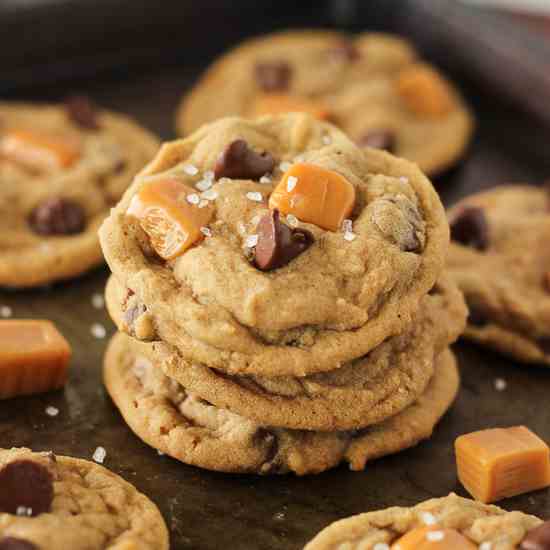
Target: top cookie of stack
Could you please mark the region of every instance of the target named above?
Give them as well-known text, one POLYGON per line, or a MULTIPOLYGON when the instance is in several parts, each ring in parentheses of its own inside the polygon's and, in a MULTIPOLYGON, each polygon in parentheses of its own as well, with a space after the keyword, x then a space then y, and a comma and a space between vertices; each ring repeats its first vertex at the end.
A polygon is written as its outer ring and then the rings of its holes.
POLYGON ((100 236, 105 256, 118 282, 129 290, 134 306, 126 313, 132 335, 143 340, 162 340, 177 347, 184 358, 233 374, 252 374, 272 376, 300 376, 329 371, 369 352, 390 336, 401 333, 411 323, 421 300, 435 284, 442 270, 448 243, 448 227, 440 200, 428 180, 415 165, 380 151, 359 149, 336 128, 302 113, 249 121, 238 118, 223 119, 202 128, 189 138, 164 145, 155 160, 140 174, 101 228, 100 236))

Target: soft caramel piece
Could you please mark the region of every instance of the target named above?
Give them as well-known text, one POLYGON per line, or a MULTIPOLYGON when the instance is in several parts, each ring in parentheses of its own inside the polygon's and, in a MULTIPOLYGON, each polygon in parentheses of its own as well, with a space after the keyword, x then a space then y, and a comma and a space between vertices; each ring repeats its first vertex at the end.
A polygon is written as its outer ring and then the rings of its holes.
POLYGON ((201 228, 207 225, 213 214, 213 206, 209 203, 201 208, 196 204, 189 203, 188 197, 192 197, 198 202, 199 197, 196 190, 174 179, 167 179, 148 183, 142 186, 138 193, 134 196, 128 209, 127 214, 138 218, 141 226, 150 238, 152 246, 161 258, 168 260, 176 258, 182 254, 190 247, 204 238, 201 228))
POLYGON ((391 550, 476 550, 478 546, 474 544, 457 531, 453 529, 443 529, 436 526, 428 526, 424 527, 419 527, 410 531, 403 536, 391 546, 391 550))
POLYGON ((342 226, 342 222, 351 214, 355 201, 355 189, 351 183, 338 173, 312 164, 301 163, 293 165, 284 175, 282 179, 270 196, 269 205, 270 209, 277 209, 286 214, 292 214, 302 221, 314 224, 325 229, 336 231, 342 226))
POLYGON ((455 443, 456 459, 459 480, 473 497, 482 502, 487 503, 550 486, 550 457, 548 445, 525 427, 520 426, 504 429, 488 429, 460 436, 455 443))
POLYGON ((15 396, 39 393, 57 389, 63 386, 66 382, 69 362, 71 354, 71 348, 65 339, 51 322, 38 320, 0 320, 0 399, 10 398, 15 396))
POLYGON ((320 120, 325 120, 329 118, 330 114, 325 105, 321 101, 306 98, 298 97, 286 94, 264 94, 257 97, 254 106, 254 116, 286 114, 292 112, 302 112, 307 113, 320 120))
POLYGON ((72 165, 80 157, 80 144, 74 136, 60 136, 20 129, 13 129, 0 135, 0 156, 35 171, 47 171, 66 168, 72 165))
POLYGON ((397 85, 398 92, 410 110, 422 116, 437 117, 448 114, 451 110, 453 106, 453 98, 452 93, 448 84, 433 68, 423 64, 414 64, 402 70, 398 78, 397 85))

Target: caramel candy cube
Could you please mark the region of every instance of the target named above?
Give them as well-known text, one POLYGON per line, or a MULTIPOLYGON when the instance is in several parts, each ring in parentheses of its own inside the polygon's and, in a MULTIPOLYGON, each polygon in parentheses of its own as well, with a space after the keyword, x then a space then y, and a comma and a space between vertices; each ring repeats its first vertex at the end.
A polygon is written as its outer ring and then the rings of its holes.
POLYGON ((0 156, 35 171, 41 172, 62 169, 70 166, 80 157, 80 145, 77 139, 72 137, 52 135, 21 129, 15 129, 2 134, 0 138, 0 156))
POLYGON ((456 459, 459 480, 474 498, 485 503, 494 502, 504 498, 543 488, 550 485, 550 466, 549 449, 547 444, 525 427, 521 426, 504 429, 488 429, 460 436, 455 442, 456 459))
POLYGON ((336 231, 341 227, 343 222, 352 212, 355 202, 355 189, 351 183, 338 173, 312 164, 301 163, 292 165, 270 196, 269 205, 270 209, 277 209, 286 214, 292 214, 304 222, 311 223, 328 230, 336 231))
POLYGON ((323 103, 317 100, 310 99, 284 94, 263 94, 258 97, 254 106, 254 116, 286 114, 292 112, 300 112, 307 113, 320 120, 325 120, 329 118, 329 111, 323 103))
POLYGON ((443 77, 439 75, 435 69, 423 64, 416 64, 404 69, 400 74, 397 81, 397 89, 399 94, 409 109, 416 114, 429 117, 438 117, 446 115, 452 110, 453 102, 453 98, 452 93, 448 84, 443 77))
POLYGON ((66 383, 71 350, 69 344, 50 321, 34 320, 0 320, 0 399, 44 392, 61 388, 66 383))
POLYGON ((197 191, 175 179, 167 179, 146 183, 133 198, 127 211, 128 215, 138 218, 141 226, 150 239, 152 246, 161 258, 168 260, 174 259, 182 254, 190 247, 204 238, 201 229, 207 225, 213 214, 213 207, 210 202, 201 201, 197 191))
POLYGON ((434 526, 428 526, 424 527, 419 527, 410 531, 403 536, 391 546, 391 550, 473 550, 477 549, 477 545, 470 541, 457 531, 453 529, 445 529, 434 526))

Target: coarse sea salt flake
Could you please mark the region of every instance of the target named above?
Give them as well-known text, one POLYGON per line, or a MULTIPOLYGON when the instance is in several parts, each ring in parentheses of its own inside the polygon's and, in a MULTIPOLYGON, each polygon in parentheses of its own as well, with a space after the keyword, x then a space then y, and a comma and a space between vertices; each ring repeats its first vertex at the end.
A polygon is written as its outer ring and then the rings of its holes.
POLYGON ((437 542, 443 540, 445 535, 443 531, 429 531, 426 535, 427 540, 431 541, 432 542, 437 542))
POLYGON ((299 221, 297 217, 292 214, 288 214, 286 217, 286 220, 289 225, 293 227, 297 227, 299 223, 299 221))
POLYGON ((349 242, 350 242, 356 239, 357 235, 354 233, 350 231, 346 231, 344 234, 344 239, 349 242))
POLYGON ((46 414, 51 417, 54 417, 58 415, 59 413, 59 409, 53 406, 48 406, 45 410, 46 414))
POLYGON ((252 235, 250 235, 246 238, 245 243, 248 248, 253 248, 257 245, 258 241, 258 235, 256 234, 252 235))
POLYGON ((218 196, 218 192, 213 189, 209 189, 201 193, 201 198, 204 199, 212 201, 216 199, 218 196))
POLYGON ((200 198, 198 194, 194 193, 193 194, 189 194, 186 198, 187 202, 193 205, 198 205, 200 201, 200 198))
POLYGON ((284 161, 279 164, 280 171, 284 172, 288 171, 291 167, 292 166, 290 162, 286 161, 284 161))
POLYGON ((261 177, 259 181, 263 184, 268 184, 272 183, 272 180, 270 176, 265 175, 261 177))
POLYGON ((246 195, 246 197, 250 200, 257 202, 262 202, 263 200, 263 195, 259 192, 247 192, 246 195))
POLYGON ((287 191, 290 192, 296 187, 298 180, 298 178, 294 176, 289 176, 287 180, 287 191))
POLYGON ((205 191, 210 188, 211 188, 213 184, 212 180, 207 179, 203 179, 203 180, 198 181, 195 185, 196 188, 201 191, 205 191))
POLYGON ((479 547, 479 550, 492 550, 492 543, 487 541, 482 543, 481 543, 479 547))
POLYGON ((103 464, 105 459, 107 455, 107 453, 104 447, 98 446, 95 450, 92 457, 94 461, 100 464, 103 464))
POLYGON ((437 521, 435 517, 432 513, 428 512, 423 512, 421 515, 421 519, 425 525, 432 525, 436 524, 437 521))
POLYGON ((198 173, 198 169, 194 165, 188 164, 187 164, 183 166, 183 171, 187 174, 193 176, 197 174, 198 173))
POLYGON ((200 229, 201 233, 207 237, 211 237, 212 235, 212 234, 211 230, 207 227, 201 227, 200 229))

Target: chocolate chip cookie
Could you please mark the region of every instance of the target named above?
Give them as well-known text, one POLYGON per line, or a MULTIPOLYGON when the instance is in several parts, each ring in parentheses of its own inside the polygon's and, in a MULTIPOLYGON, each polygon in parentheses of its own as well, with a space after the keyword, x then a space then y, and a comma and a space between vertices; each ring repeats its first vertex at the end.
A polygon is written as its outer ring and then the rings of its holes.
POLYGON ((353 35, 324 31, 302 30, 275 33, 250 40, 222 56, 206 72, 191 92, 184 97, 177 114, 176 123, 179 133, 186 136, 204 124, 225 116, 235 115, 249 117, 296 111, 307 112, 320 119, 331 120, 361 146, 381 148, 417 163, 424 172, 431 175, 441 172, 458 161, 464 153, 472 134, 473 118, 457 90, 439 71, 421 60, 411 44, 395 35, 372 33, 353 35))
POLYGON ((395 507, 359 515, 338 521, 324 529, 306 546, 304 550, 391 550, 406 550, 414 548, 458 550, 516 550, 530 550, 547 548, 542 542, 550 538, 550 523, 544 523, 536 517, 516 511, 508 512, 495 506, 485 505, 450 493, 447 497, 431 499, 411 508, 395 507))
POLYGON ((109 393, 130 427, 140 438, 153 447, 183 462, 204 468, 228 472, 246 472, 264 474, 278 474, 293 472, 299 475, 318 473, 333 467, 343 461, 348 462, 353 470, 363 470, 367 461, 408 448, 430 436, 435 425, 453 401, 459 386, 458 373, 453 354, 447 349, 437 358, 435 373, 426 390, 414 403, 394 416, 365 429, 349 431, 316 431, 294 430, 264 425, 212 404, 165 375, 160 367, 152 363, 143 351, 147 344, 141 343, 119 332, 113 338, 106 353, 104 367, 104 379, 109 393))
POLYGON ((184 359, 237 375, 300 376, 333 370, 367 353, 411 324, 423 296, 432 288, 441 273, 448 244, 448 226, 440 200, 430 183, 415 165, 382 151, 358 148, 333 126, 302 113, 248 120, 230 117, 205 126, 187 139, 165 144, 155 159, 139 176, 99 231, 104 254, 117 280, 128 291, 131 307, 126 307, 129 333, 141 340, 161 340, 176 347, 184 359))
POLYGON ((152 158, 158 148, 158 140, 125 116, 97 109, 88 99, 77 97, 69 100, 63 105, 46 105, 0 102, 0 205, 3 214, 0 223, 0 286, 32 287, 76 276, 101 263, 103 259, 96 232, 112 204, 117 202, 135 174, 152 158))
POLYGON ((549 196, 546 189, 524 185, 504 185, 466 198, 449 210, 452 240, 448 263, 449 272, 465 295, 470 312, 465 337, 509 355, 523 362, 550 365, 550 252, 547 245, 550 234, 549 196))
MULTIPOLYGON (((186 361, 174 347, 161 342, 145 344, 140 347, 141 354, 187 390, 215 406, 243 416, 259 424, 297 429, 318 430, 346 430, 363 428, 395 415, 413 403, 425 390, 434 373, 435 359, 463 331, 466 315, 466 309, 460 292, 446 277, 423 299, 418 316, 411 327, 402 334, 389 339, 365 356, 350 362, 336 370, 300 378, 285 376, 274 377, 226 375, 205 365, 186 361)), ((127 293, 111 276, 106 292, 106 302, 111 316, 119 328, 127 328, 123 306, 127 293)))
POLYGON ((58 550, 62 548, 73 550, 169 550, 168 532, 163 519, 157 507, 134 487, 102 466, 88 461, 20 448, 0 449, 0 550, 58 550))

